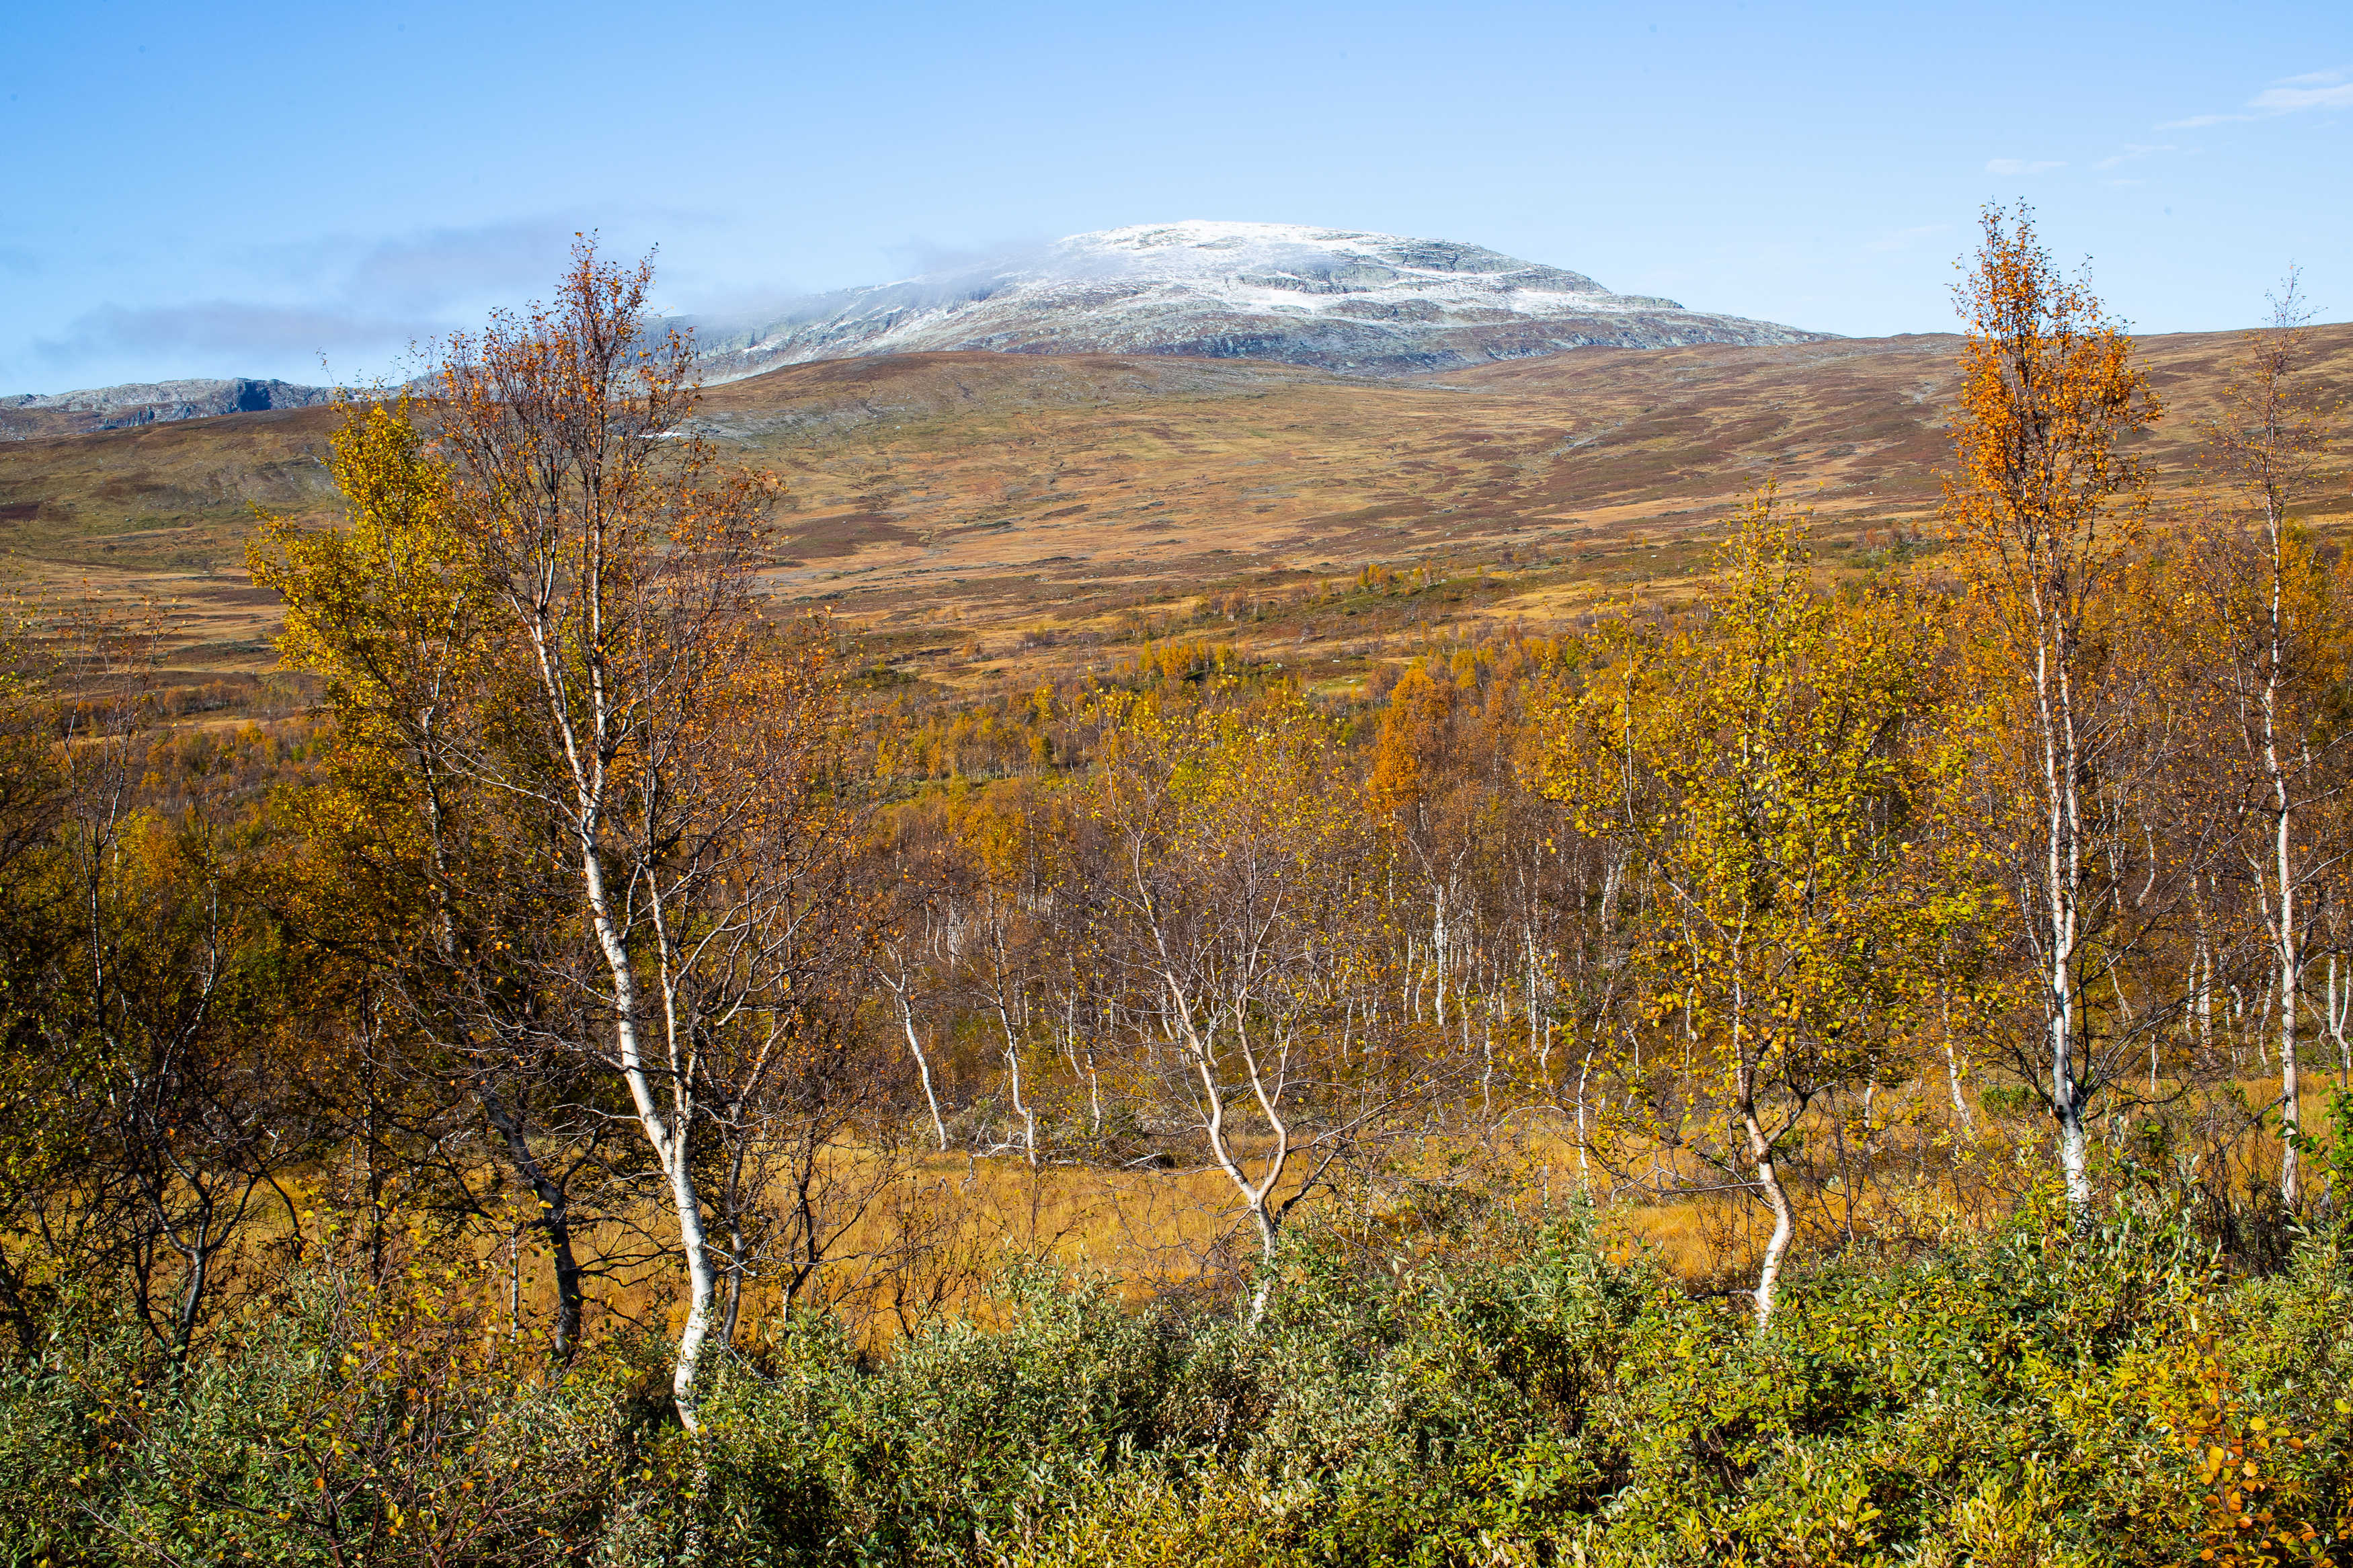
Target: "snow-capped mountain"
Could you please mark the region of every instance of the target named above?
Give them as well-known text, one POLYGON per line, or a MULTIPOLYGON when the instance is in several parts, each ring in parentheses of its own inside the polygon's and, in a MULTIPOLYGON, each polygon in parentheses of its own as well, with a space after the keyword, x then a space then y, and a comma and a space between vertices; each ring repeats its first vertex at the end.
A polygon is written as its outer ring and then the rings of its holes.
POLYGON ((1688 310, 1670 299, 1613 293, 1588 277, 1458 242, 1300 226, 1197 220, 1079 234, 1036 251, 968 268, 800 300, 760 319, 707 319, 693 322, 713 383, 808 361, 924 351, 975 350, 1045 353, 1110 353, 1263 358, 1346 371, 1393 373, 1444 369, 1595 345, 1650 348, 1704 342, 1787 343, 1830 336, 1767 322, 1688 310))
POLYGON ((151 384, 132 384, 55 394, 0 397, 0 436, 72 433, 119 428, 227 414, 315 405, 332 400, 333 390, 272 380, 228 379, 187 379, 151 384))

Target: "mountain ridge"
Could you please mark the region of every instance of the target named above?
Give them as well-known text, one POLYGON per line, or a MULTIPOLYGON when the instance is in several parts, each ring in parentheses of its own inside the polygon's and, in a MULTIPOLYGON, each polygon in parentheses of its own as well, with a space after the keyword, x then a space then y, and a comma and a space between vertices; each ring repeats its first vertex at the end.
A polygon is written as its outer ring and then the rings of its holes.
POLYGON ((1461 242, 1344 229, 1194 219, 1072 235, 1037 250, 885 284, 809 296, 762 315, 681 319, 693 327, 713 384, 815 360, 923 352, 1166 354, 1187 357, 1261 359, 1334 371, 1392 374, 1450 370, 1590 346, 1655 348, 1719 342, 1755 345, 1824 341, 1835 335, 1687 308, 1664 297, 1615 293, 1588 276, 1461 242))
POLYGON ((32 394, 0 396, 0 437, 86 433, 233 414, 319 405, 333 400, 335 389, 255 378, 190 378, 152 383, 133 383, 48 395, 32 394))

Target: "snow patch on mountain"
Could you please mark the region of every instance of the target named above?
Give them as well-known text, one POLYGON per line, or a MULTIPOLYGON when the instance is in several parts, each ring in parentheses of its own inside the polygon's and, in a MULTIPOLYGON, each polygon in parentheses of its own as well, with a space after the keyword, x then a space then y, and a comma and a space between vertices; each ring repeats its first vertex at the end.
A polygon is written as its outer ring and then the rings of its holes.
POLYGON ((1447 369, 1596 344, 1647 348, 1701 342, 1784 343, 1830 335, 1685 308, 1671 299, 1615 293, 1588 276, 1459 242, 1303 226, 1196 220, 1124 227, 1067 237, 1039 250, 969 268, 800 300, 763 318, 693 321, 710 381, 730 380, 787 364, 846 357, 926 351, 1146 353, 1265 358, 1332 369, 1388 373, 1447 369))
POLYGON ((335 395, 332 389, 269 380, 195 378, 149 384, 132 384, 46 395, 31 394, 0 397, 0 435, 17 436, 113 429, 236 413, 311 406, 330 402, 335 395))

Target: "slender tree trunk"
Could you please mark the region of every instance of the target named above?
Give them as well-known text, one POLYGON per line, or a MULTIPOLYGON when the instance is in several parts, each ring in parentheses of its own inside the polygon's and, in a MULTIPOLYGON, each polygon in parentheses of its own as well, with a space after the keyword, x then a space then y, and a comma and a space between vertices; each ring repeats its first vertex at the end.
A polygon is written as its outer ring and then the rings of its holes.
POLYGON ((683 1138, 673 1140, 666 1161, 673 1205, 678 1215, 690 1279, 690 1310, 681 1330, 673 1380, 673 1398, 683 1424, 690 1432, 700 1431, 695 1384, 702 1355, 711 1327, 718 1281, 711 1261, 704 1224, 683 1138))
POLYGON ((584 1298, 582 1277, 574 1249, 568 1214, 568 1197, 564 1189, 551 1179, 527 1144, 520 1121, 503 1104, 495 1091, 485 1091, 480 1098, 487 1120, 500 1135, 512 1163, 532 1191, 539 1211, 533 1222, 548 1241, 559 1298, 554 1348, 557 1363, 569 1363, 578 1348, 582 1324, 584 1298))
POLYGON ((2297 1028, 2302 963, 2296 910, 2297 874, 2293 844, 2294 803, 2287 769, 2283 765, 2278 735, 2279 699, 2284 660, 2284 577, 2280 520, 2275 507, 2267 507, 2271 549, 2270 641, 2263 697, 2263 757, 2275 817, 2274 853, 2277 896, 2274 934, 2279 1000, 2282 1138, 2281 1193, 2290 1211, 2300 1206, 2299 1169, 2300 1095, 2297 1028))
POLYGON ((1535 1064, 1546 1098, 1553 1098, 1554 1090, 1548 1073, 1548 1041, 1541 1040, 1537 988, 1537 963, 1535 932, 1532 925, 1525 931, 1526 958, 1526 1012, 1529 1039, 1529 1058, 1535 1064))
POLYGON ((2279 911, 2280 1064, 2283 1145, 2281 1187, 2283 1200, 2292 1211, 2300 1205, 2300 1167, 2296 1138, 2300 1131, 2300 1103, 2298 1017, 2302 955, 2295 912, 2295 892, 2289 834, 2291 819, 2283 791, 2277 842, 2281 891, 2279 911))
POLYGON ((2045 849, 2045 872, 2050 934, 2045 1002, 2052 1070, 2052 1100, 2059 1129, 2059 1155, 2072 1221, 2079 1227, 2089 1221, 2091 1199, 2085 1115, 2076 1049, 2077 1005, 2075 976, 2082 820, 2072 684, 2064 661, 2053 671, 2052 638, 2045 635, 2038 647, 2035 683, 2042 731, 2048 814, 2045 849))
POLYGON ((1597 1018, 1579 1068, 1576 1099, 1576 1128, 1580 1179, 1585 1195, 1589 1202, 1592 1196, 1592 1183, 1589 1157, 1589 1137, 1588 1126, 1588 1095, 1589 1077, 1600 1027, 1600 1020, 1597 1018))
POLYGON ((1252 1290, 1245 1327, 1255 1332, 1271 1305, 1276 1279, 1275 1264, 1278 1248, 1278 1228, 1263 1198, 1251 1202, 1250 1212, 1261 1241, 1261 1254, 1259 1279, 1252 1290))
POLYGON ((1974 1119, 1964 1092, 1957 1058, 1957 1052, 1950 1023, 1950 997, 1948 989, 1942 997, 1943 1016, 1943 1042, 1947 1068, 1948 1091, 1959 1123, 1965 1136, 1974 1142, 1977 1133, 1974 1119))
POLYGON ((2341 1078, 2353 1079, 2353 1038, 2348 1038, 2348 1012, 2353 1012, 2353 985, 2349 985, 2340 995, 2337 984, 2337 955, 2332 952, 2328 957, 2328 993, 2326 1025, 2330 1037, 2337 1047, 2341 1078))
POLYGON ((912 1057, 915 1061, 934 1126, 938 1146, 943 1152, 948 1148, 944 1121, 926 1053, 921 1042, 913 1019, 911 1005, 903 989, 894 988, 893 994, 912 1057))
MULTIPOLYGON (((172 1350, 174 1362, 185 1356, 191 1344, 203 1298, 208 1283, 213 1249, 201 1239, 180 1248, 187 1269, 182 1298, 174 1317, 174 1334, 172 1350)), ((209 1225, 208 1214, 202 1223, 209 1225)))
MULTIPOLYGON (((1738 1077, 1739 1112, 1750 1155, 1774 1220, 1755 1287, 1756 1325, 1760 1333, 1766 1327, 1774 1310, 1779 1273, 1794 1237, 1794 1208, 1775 1161, 1771 1142, 1766 1135, 1755 1103, 1756 1072, 1751 1063, 1743 1059, 1738 1077)), ((1745 1052, 1747 1048, 1744 1041, 1736 1047, 1745 1052)))
POLYGON ((1090 1107, 1090 1136, 1100 1137, 1103 1130, 1103 1105, 1095 1047, 1091 1038, 1082 1053, 1075 1019, 1076 989, 1066 998, 1065 1010, 1066 1045, 1074 1071, 1082 1075, 1088 1086, 1090 1107))
POLYGON ((742 1219, 746 1208, 742 1182, 749 1151, 748 1141, 739 1137, 733 1139, 723 1191, 727 1235, 726 1268, 726 1298, 717 1335, 718 1344, 723 1349, 733 1345, 740 1320, 751 1241, 742 1219))
POLYGON ((1446 1012, 1448 940, 1444 890, 1441 887, 1433 898, 1432 957, 1434 1017, 1437 1027, 1443 1031, 1447 1023, 1446 1012))
POLYGON ((739 1226, 730 1226, 726 1300, 717 1337, 719 1344, 723 1348, 732 1345, 737 1333, 744 1292, 744 1274, 746 1259, 745 1238, 739 1226))
POLYGON ((1039 1163, 1035 1113, 1024 1100, 1019 1045, 1000 991, 997 1005, 1006 1043, 1005 1057, 1008 1071, 1009 1100, 1015 1113, 1021 1118, 1024 1129, 1024 1145, 1027 1163, 1034 1171, 1039 1163))
POLYGON ((1267 1171, 1254 1183, 1245 1170, 1227 1130, 1224 1100, 1218 1066, 1208 1041, 1202 1037, 1177 984, 1167 982, 1172 1017, 1203 1100, 1202 1128, 1213 1159, 1242 1196, 1260 1240, 1261 1252, 1260 1276, 1251 1292, 1244 1326, 1254 1332, 1271 1301, 1281 1221, 1270 1200, 1284 1169, 1290 1151, 1290 1129, 1277 1113, 1254 1060, 1249 1071, 1272 1139, 1267 1171))
POLYGON ((640 1125, 665 1178, 688 1273, 689 1308, 679 1339, 673 1374, 673 1403, 687 1431, 699 1432, 695 1384, 702 1353, 711 1329, 718 1282, 712 1262, 702 1207, 692 1168, 693 1088, 677 1064, 671 1065, 671 1111, 666 1115, 656 1096, 638 1026, 639 998, 634 960, 613 917, 602 852, 595 840, 594 814, 589 815, 580 833, 579 843, 593 927, 613 984, 617 1054, 640 1125))
POLYGON ((1794 1236, 1794 1209, 1774 1157, 1772 1142, 1764 1131, 1757 1105, 1760 1052, 1749 1025, 1743 965, 1743 942, 1736 939, 1731 946, 1727 968, 1731 976, 1730 1043, 1735 1070, 1736 1108, 1757 1175, 1774 1219, 1753 1294, 1757 1331, 1763 1333, 1773 1312, 1779 1274, 1794 1236))

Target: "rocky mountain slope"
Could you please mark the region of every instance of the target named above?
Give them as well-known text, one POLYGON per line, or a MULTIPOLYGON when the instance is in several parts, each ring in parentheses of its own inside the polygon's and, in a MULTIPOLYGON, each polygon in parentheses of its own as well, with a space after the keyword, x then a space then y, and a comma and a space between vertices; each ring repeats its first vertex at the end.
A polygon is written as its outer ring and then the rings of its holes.
POLYGON ((713 383, 811 361, 916 352, 985 350, 1011 353, 1159 354, 1268 360, 1338 371, 1393 374, 1452 369, 1590 346, 1655 348, 1710 343, 1782 344, 1818 341, 1829 334, 1692 310, 1662 297, 1615 294, 1587 276, 1458 242, 1288 225, 1193 221, 1079 234, 1037 251, 965 268, 802 300, 762 319, 695 321, 713 383))
POLYGON ((134 384, 48 395, 26 395, 0 397, 0 437, 62 435, 121 428, 230 414, 319 405, 332 399, 332 389, 268 380, 235 379, 188 379, 153 384, 134 384))

